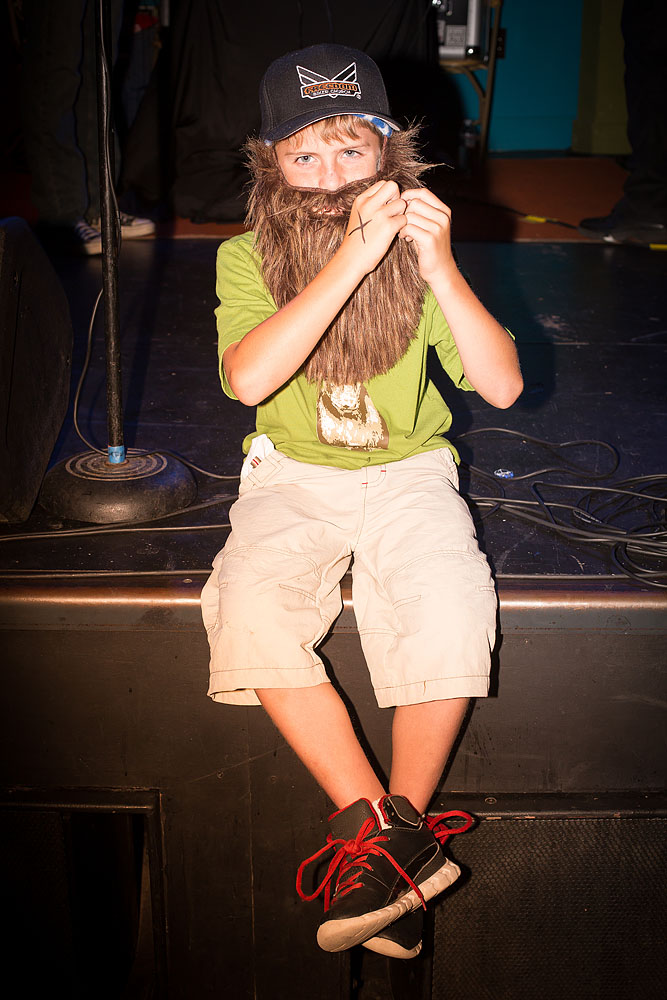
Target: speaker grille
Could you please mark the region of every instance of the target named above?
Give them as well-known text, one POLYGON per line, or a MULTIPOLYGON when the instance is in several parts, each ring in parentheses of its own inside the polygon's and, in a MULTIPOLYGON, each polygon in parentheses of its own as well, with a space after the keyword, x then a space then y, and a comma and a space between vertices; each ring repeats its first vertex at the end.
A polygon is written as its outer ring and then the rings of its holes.
POLYGON ((665 898, 667 867, 665 840, 666 818, 542 818, 488 819, 454 844, 456 859, 462 866, 463 874, 454 891, 437 906, 435 917, 432 1000, 536 1000, 635 1000, 663 1000, 667 978, 665 898))
POLYGON ((72 996, 75 988, 73 935, 72 930, 70 888, 67 876, 68 848, 62 817, 56 813, 1 810, 0 815, 0 879, 7 918, 4 923, 0 956, 4 968, 20 968, 25 996, 33 997, 52 988, 56 980, 65 993, 72 996))

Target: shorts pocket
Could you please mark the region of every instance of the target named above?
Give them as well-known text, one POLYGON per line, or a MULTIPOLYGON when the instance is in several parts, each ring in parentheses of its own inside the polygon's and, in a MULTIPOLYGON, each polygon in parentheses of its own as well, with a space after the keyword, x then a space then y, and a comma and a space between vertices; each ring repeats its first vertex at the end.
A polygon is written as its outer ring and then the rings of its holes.
POLYGON ((260 461, 248 474, 239 485, 239 497, 254 489, 262 488, 269 484, 278 474, 282 468, 281 456, 272 451, 260 461))
POLYGON ((201 599, 201 610, 203 623, 208 636, 220 626, 220 592, 227 587, 227 582, 218 580, 217 577, 217 571, 214 571, 202 590, 201 599))

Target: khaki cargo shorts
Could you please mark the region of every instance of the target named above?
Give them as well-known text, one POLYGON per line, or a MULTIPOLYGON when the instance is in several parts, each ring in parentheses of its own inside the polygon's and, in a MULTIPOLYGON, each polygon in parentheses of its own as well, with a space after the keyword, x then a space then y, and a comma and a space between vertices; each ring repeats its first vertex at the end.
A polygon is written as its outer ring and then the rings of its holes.
POLYGON ((241 483, 239 497, 230 510, 231 535, 213 563, 213 571, 202 591, 202 613, 211 649, 209 697, 228 704, 259 704, 255 689, 305 687, 329 681, 317 649, 342 609, 340 582, 352 558, 353 604, 362 645, 379 707, 385 707, 451 698, 487 695, 491 650, 495 642, 497 598, 487 561, 479 550, 469 509, 458 493, 458 475, 451 452, 445 448, 394 462, 351 471, 296 462, 276 450, 265 456, 241 483))

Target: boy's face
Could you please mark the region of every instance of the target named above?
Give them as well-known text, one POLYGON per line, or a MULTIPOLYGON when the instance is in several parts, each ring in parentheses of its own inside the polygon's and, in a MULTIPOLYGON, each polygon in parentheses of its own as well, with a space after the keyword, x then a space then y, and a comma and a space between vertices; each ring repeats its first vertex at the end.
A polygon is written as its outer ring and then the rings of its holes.
POLYGON ((334 191, 354 181, 368 179, 377 172, 381 154, 381 140, 376 134, 365 128, 360 129, 358 138, 344 136, 324 141, 315 124, 275 144, 275 150, 278 163, 287 183, 295 187, 327 190, 334 191))

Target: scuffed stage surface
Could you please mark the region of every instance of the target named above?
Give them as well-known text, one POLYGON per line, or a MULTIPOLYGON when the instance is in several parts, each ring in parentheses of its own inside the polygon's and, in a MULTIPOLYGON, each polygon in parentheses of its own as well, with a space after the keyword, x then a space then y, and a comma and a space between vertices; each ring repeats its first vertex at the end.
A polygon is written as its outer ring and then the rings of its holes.
MULTIPOLYGON (((667 347, 667 311, 665 307, 665 255, 641 248, 587 244, 464 243, 457 246, 460 260, 482 300, 517 337, 526 386, 520 401, 508 411, 496 411, 475 394, 459 392, 433 372, 454 413, 453 436, 465 461, 491 474, 498 469, 514 472, 514 480, 490 480, 462 469, 462 487, 471 496, 498 496, 501 485, 509 497, 536 501, 525 474, 570 461, 583 470, 602 475, 613 466, 613 454, 595 443, 563 450, 557 455, 520 435, 561 443, 574 440, 602 441, 617 449, 621 463, 612 480, 665 473, 665 379, 667 347), (472 431, 494 427, 518 431, 519 437, 472 431)), ((214 274, 216 243, 208 238, 127 242, 121 250, 120 291, 126 445, 133 448, 173 450, 197 465, 219 474, 235 476, 240 466, 242 437, 253 428, 253 411, 223 396, 217 373, 214 274)), ((159 524, 182 530, 123 532, 58 538, 58 532, 78 525, 56 522, 37 507, 27 524, 3 529, 3 534, 55 531, 52 538, 6 542, 0 546, 1 568, 6 573, 126 573, 182 575, 201 580, 226 535, 228 500, 217 505, 181 514, 159 524)), ((609 547, 560 537, 547 527, 527 523, 504 511, 481 505, 480 537, 498 578, 597 577, 601 586, 614 585, 609 547)), ((54 262, 69 298, 75 334, 74 385, 81 369, 89 320, 101 280, 101 261, 60 258, 54 262)), ((78 419, 84 435, 98 447, 106 447, 103 323, 101 314, 96 321, 91 364, 81 396, 78 419)), ((71 408, 52 461, 86 450, 73 429, 71 408)), ((236 482, 199 477, 199 502, 236 493, 236 482)), ((541 480, 586 486, 595 484, 576 471, 540 475, 541 480)), ((540 491, 547 500, 575 503, 584 493, 545 488, 540 491)), ((617 522, 632 528, 636 514, 617 522)), ((592 526, 578 518, 580 528, 592 526)))

